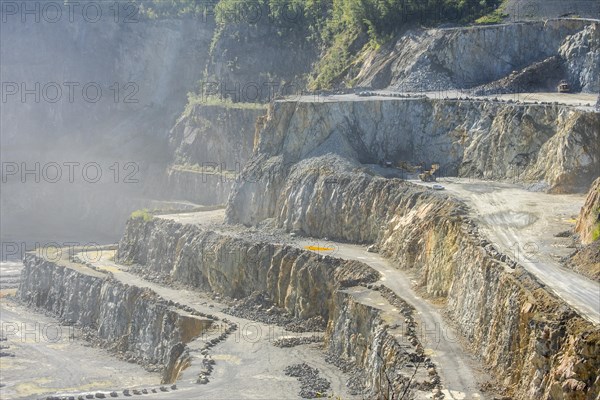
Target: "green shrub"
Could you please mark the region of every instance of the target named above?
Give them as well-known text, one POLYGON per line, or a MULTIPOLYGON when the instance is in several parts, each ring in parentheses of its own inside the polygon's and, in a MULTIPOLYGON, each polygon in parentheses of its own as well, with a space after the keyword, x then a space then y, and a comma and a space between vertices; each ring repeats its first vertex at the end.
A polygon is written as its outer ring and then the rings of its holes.
POLYGON ((600 237, 600 223, 597 223, 595 226, 594 230, 592 232, 592 241, 595 241, 599 239, 600 237))
POLYGON ((133 219, 140 219, 144 221, 145 222, 147 222, 153 219, 153 215, 150 213, 148 209, 141 209, 135 211, 131 213, 130 218, 133 219))
POLYGON ((195 105, 200 104, 208 106, 220 106, 225 108, 238 109, 265 109, 266 105, 261 103, 239 102, 235 103, 229 99, 221 98, 217 96, 203 96, 195 93, 189 92, 188 95, 188 102, 184 111, 184 115, 188 116, 191 115, 192 110, 195 105))

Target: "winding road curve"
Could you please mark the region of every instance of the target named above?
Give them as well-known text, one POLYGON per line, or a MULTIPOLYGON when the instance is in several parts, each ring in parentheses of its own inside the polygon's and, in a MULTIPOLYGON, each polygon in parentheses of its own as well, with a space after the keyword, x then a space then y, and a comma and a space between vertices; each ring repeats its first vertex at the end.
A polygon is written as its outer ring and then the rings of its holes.
MULTIPOLYGON (((400 297, 412 305, 417 311, 416 318, 419 324, 420 332, 420 340, 426 352, 435 363, 442 382, 446 399, 484 399, 479 389, 480 380, 475 377, 476 362, 466 353, 458 339, 459 335, 454 328, 447 324, 442 317, 439 309, 417 294, 412 287, 412 280, 407 274, 391 265, 389 261, 378 254, 367 252, 363 246, 339 243, 328 241, 327 244, 334 244, 335 249, 331 256, 349 260, 355 260, 365 263, 380 273, 382 277, 380 282, 393 291, 400 297)), ((292 244, 300 248, 313 245, 319 239, 298 239, 292 244)), ((481 378, 485 375, 482 371, 476 371, 481 378)))
MULTIPOLYGON (((501 252, 510 256, 535 276, 552 291, 586 318, 595 324, 600 324, 600 284, 562 266, 560 260, 573 252, 570 238, 556 237, 560 233, 572 229, 579 211, 585 200, 585 195, 573 194, 563 195, 532 192, 514 184, 467 179, 448 178, 439 180, 447 192, 465 202, 471 209, 471 217, 474 218, 481 232, 485 234, 501 252)), ((419 181, 413 183, 430 186, 419 181)))

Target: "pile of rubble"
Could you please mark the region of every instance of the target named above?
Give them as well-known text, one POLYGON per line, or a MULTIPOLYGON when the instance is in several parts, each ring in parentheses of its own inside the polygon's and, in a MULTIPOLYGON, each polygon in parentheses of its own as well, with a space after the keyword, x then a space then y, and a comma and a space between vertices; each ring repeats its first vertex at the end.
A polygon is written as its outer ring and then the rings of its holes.
POLYGON ((311 367, 305 363, 302 363, 289 366, 285 368, 284 373, 289 376, 298 378, 300 382, 301 386, 299 394, 302 398, 308 398, 325 397, 325 393, 329 390, 330 384, 326 379, 319 377, 319 370, 311 367))
POLYGON ((317 316, 307 319, 302 319, 295 317, 285 310, 275 306, 272 302, 267 294, 263 292, 254 292, 249 296, 242 299, 233 301, 231 306, 222 311, 230 315, 267 324, 272 324, 283 327, 287 330, 293 332, 320 332, 324 331, 326 327, 326 323, 322 317, 317 316))

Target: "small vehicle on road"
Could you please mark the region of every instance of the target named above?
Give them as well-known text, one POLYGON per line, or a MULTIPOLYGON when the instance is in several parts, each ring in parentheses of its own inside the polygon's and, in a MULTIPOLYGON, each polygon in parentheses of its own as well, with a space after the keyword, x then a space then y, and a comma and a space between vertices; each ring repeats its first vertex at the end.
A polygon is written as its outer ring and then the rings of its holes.
POLYGON ((443 190, 446 188, 442 185, 438 184, 434 184, 433 186, 432 184, 432 189, 437 190, 443 190))
POLYGON ((566 80, 562 80, 559 84, 557 88, 557 91, 560 93, 568 93, 571 91, 568 83, 566 80))

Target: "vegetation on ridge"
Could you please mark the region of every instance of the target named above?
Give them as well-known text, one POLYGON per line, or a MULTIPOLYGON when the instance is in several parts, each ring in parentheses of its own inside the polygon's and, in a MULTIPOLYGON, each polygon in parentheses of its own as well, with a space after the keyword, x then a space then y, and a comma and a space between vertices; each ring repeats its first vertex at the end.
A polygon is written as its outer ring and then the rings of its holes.
POLYGON ((216 25, 211 48, 211 53, 220 41, 235 38, 237 32, 244 37, 247 26, 264 30, 272 40, 293 45, 304 43, 319 49, 321 55, 305 81, 309 89, 329 89, 341 86, 352 86, 353 67, 358 66, 361 59, 367 52, 387 42, 409 27, 418 26, 430 26, 441 23, 452 23, 456 24, 500 22, 504 15, 501 10, 502 0, 142 0, 136 0, 141 15, 147 18, 193 18, 207 22, 214 21, 216 25))

